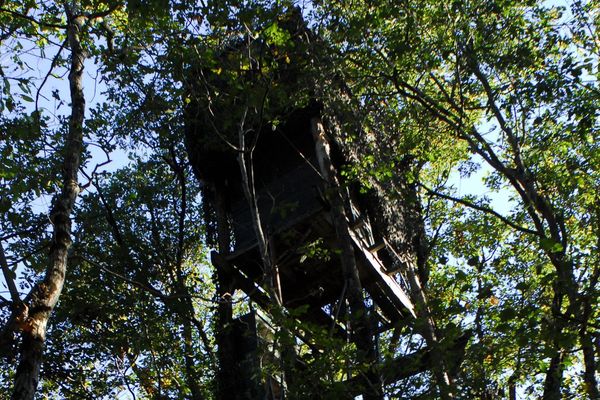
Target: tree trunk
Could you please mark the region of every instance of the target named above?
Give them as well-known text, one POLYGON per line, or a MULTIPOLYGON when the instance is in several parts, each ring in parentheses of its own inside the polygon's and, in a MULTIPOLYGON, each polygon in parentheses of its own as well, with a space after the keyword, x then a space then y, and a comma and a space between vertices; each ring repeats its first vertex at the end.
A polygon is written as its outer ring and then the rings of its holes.
POLYGON ((546 374, 543 396, 543 400, 561 400, 561 391, 563 372, 563 362, 564 352, 559 342, 559 338, 563 331, 564 323, 560 313, 563 300, 559 285, 559 283, 555 283, 554 293, 552 307, 552 317, 554 321, 552 325, 552 339, 548 341, 548 345, 552 350, 552 356, 546 374))
POLYGON ((597 364, 594 352, 593 340, 588 330, 588 319, 592 312, 591 302, 586 298, 584 305, 582 325, 579 332, 580 341, 584 358, 584 383, 586 392, 589 398, 593 400, 600 399, 600 392, 598 386, 598 382, 596 378, 597 364))
MULTIPOLYGON (((231 331, 232 327, 232 305, 231 301, 234 288, 231 276, 225 271, 218 269, 215 274, 217 278, 217 294, 218 298, 216 335, 218 366, 217 377, 217 399, 222 400, 230 399, 232 390, 235 386, 236 380, 235 372, 236 368, 233 355, 234 348, 233 347, 231 331)), ((218 247, 220 254, 229 254, 231 245, 231 233, 221 192, 216 192, 216 202, 215 206, 218 247)))
POLYGON ((191 400, 203 400, 202 391, 198 383, 198 377, 195 371, 195 365, 192 331, 191 322, 188 320, 184 320, 183 323, 184 356, 185 362, 185 378, 191 393, 191 400))
POLYGON ((561 400, 561 392, 562 374, 563 370, 562 365, 563 355, 561 350, 556 350, 554 355, 552 357, 548 368, 546 373, 546 377, 544 386, 543 400, 561 400))
POLYGON ((19 364, 16 371, 15 384, 12 399, 17 400, 33 399, 38 384, 48 320, 58 300, 64 285, 68 253, 71 243, 71 224, 70 215, 79 192, 77 177, 83 145, 83 128, 85 105, 82 83, 85 55, 80 39, 80 31, 86 21, 84 17, 73 15, 73 10, 66 6, 66 10, 68 22, 67 35, 71 51, 71 62, 69 80, 72 106, 68 132, 65 145, 63 167, 62 191, 55 199, 50 215, 53 228, 53 235, 50 250, 50 263, 43 281, 37 284, 30 293, 27 317, 21 325, 22 339, 19 364))

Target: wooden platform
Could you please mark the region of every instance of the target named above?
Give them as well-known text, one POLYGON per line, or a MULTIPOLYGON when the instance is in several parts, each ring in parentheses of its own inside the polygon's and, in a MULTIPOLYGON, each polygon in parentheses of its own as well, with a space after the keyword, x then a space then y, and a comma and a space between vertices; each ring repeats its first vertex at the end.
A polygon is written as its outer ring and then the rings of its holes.
MULTIPOLYGON (((284 306, 290 309, 295 309, 302 306, 309 306, 305 319, 326 326, 332 325, 334 318, 324 310, 333 308, 344 290, 344 281, 337 249, 339 248, 333 227, 326 211, 322 209, 297 219, 294 224, 271 234, 270 241, 280 274, 281 288, 284 306)), ((369 250, 369 246, 361 236, 359 230, 352 230, 351 235, 362 285, 379 309, 383 325, 390 326, 406 318, 415 317, 414 307, 406 292, 394 278, 385 273, 386 269, 380 260, 369 250)), ((256 244, 243 248, 229 255, 213 254, 213 263, 216 267, 226 269, 231 273, 237 288, 245 292, 253 301, 267 308, 269 299, 260 286, 264 276, 261 259, 256 244)))

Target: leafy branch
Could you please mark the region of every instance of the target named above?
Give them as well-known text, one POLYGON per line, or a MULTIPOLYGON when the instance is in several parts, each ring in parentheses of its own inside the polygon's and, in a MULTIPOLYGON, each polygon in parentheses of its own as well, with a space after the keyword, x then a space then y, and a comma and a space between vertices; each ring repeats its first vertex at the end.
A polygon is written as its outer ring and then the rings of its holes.
POLYGON ((417 184, 421 187, 430 195, 461 204, 465 206, 485 213, 493 216, 514 229, 523 233, 529 234, 541 237, 542 235, 537 231, 529 229, 519 225, 497 212, 491 208, 477 204, 464 198, 454 197, 434 190, 421 183, 417 184))

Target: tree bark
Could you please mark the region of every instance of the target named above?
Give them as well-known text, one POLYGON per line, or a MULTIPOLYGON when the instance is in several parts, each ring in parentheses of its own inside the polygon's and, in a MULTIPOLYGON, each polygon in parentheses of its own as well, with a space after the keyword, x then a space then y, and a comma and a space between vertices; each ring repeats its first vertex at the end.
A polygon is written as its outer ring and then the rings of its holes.
POLYGON ((563 367, 562 369, 563 354, 560 349, 556 349, 555 353, 552 357, 548 368, 546 374, 543 397, 544 400, 559 400, 562 398, 561 393, 562 379, 563 367))
POLYGON ((184 358, 185 362, 185 378, 187 382, 187 385, 191 393, 191 400, 202 400, 204 399, 200 385, 198 383, 198 377, 195 371, 195 366, 194 351, 191 322, 188 320, 184 320, 183 323, 184 358))
MULTIPOLYGON (((589 316, 592 312, 591 301, 587 297, 584 302, 583 319, 579 333, 580 345, 581 343, 584 360, 584 380, 585 390, 589 398, 593 400, 600 399, 600 391, 598 386, 598 382, 596 378, 596 373, 598 366, 594 352, 593 340, 588 329, 588 324, 589 316)), ((596 282, 592 282, 594 287, 596 282)))
POLYGON ((71 223, 70 216, 76 199, 80 190, 77 180, 81 154, 83 150, 83 129, 85 106, 82 82, 84 63, 86 56, 80 40, 80 32, 86 21, 84 17, 73 14, 74 10, 65 5, 68 22, 67 35, 71 51, 71 61, 69 79, 72 106, 64 152, 62 186, 61 193, 56 197, 50 215, 53 228, 53 235, 50 250, 50 263, 43 281, 34 286, 29 297, 28 314, 21 325, 22 337, 19 363, 16 373, 12 400, 32 400, 38 384, 48 320, 59 299, 64 284, 68 252, 71 245, 71 223))
POLYGON ((561 391, 563 372, 563 364, 564 352, 559 340, 564 328, 564 321, 561 315, 561 306, 563 302, 563 297, 559 287, 559 283, 555 282, 554 295, 551 309, 553 321, 552 325, 552 336, 547 345, 551 348, 552 352, 550 363, 547 370, 544 385, 543 400, 557 400, 561 399, 561 391))

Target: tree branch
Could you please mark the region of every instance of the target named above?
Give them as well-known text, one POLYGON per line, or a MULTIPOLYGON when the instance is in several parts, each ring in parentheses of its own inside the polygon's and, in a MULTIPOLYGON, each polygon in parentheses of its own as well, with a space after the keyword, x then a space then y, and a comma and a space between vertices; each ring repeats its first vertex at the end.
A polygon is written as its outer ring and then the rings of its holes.
POLYGON ((79 258, 84 261, 119 279, 132 285, 164 301, 173 300, 186 297, 193 298, 197 298, 210 303, 218 303, 221 301, 211 299, 195 294, 166 294, 148 284, 143 283, 127 277, 104 266, 84 256, 78 255, 79 258))
POLYGON ((38 128, 41 132, 41 128, 39 122, 39 116, 40 116, 38 104, 41 91, 44 86, 57 63, 59 57, 62 51, 67 43, 68 39, 65 39, 60 46, 57 52, 53 58, 50 67, 47 72, 42 82, 36 91, 35 104, 35 110, 37 115, 38 121, 38 128))
POLYGON ((13 277, 13 272, 9 268, 5 255, 3 247, 0 242, 0 263, 5 280, 11 296, 12 304, 17 305, 21 303, 21 300, 15 283, 13 277))
POLYGON ((44 22, 39 21, 32 17, 13 10, 9 10, 4 8, 0 8, 0 12, 4 12, 12 15, 13 16, 27 20, 41 27, 53 28, 62 29, 67 29, 68 25, 55 24, 44 22))
POLYGON ((421 183, 417 183, 430 195, 432 195, 461 204, 465 206, 485 213, 494 216, 507 225, 520 232, 533 235, 540 237, 544 237, 542 233, 523 227, 513 222, 507 218, 492 209, 488 207, 478 205, 468 200, 459 198, 444 194, 429 188, 421 183))

